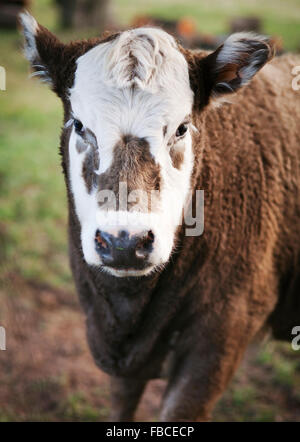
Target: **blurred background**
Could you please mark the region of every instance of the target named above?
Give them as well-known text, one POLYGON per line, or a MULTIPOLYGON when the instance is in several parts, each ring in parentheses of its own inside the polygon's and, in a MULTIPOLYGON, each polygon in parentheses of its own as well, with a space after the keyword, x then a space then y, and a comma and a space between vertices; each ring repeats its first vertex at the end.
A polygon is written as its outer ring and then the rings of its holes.
MULTIPOLYGON (((25 5, 39 22, 55 33, 64 41, 97 35, 106 29, 113 30, 148 24, 159 25, 174 35, 187 47, 215 48, 231 31, 250 30, 270 34, 279 40, 279 52, 300 50, 300 0, 208 0, 148 0, 144 2, 137 0, 0 0, 0 98, 0 325, 6 328, 6 351, 0 351, 0 421, 90 421, 107 419, 109 411, 108 378, 94 366, 85 341, 84 319, 79 308, 68 264, 66 224, 67 212, 65 190, 58 151, 62 112, 59 100, 45 86, 29 78, 28 64, 22 56, 22 41, 16 26, 16 16, 25 5), (3 88, 4 79, 2 66, 6 70, 6 84, 3 88)), ((266 341, 250 348, 242 365, 215 411, 213 420, 226 421, 300 421, 300 351, 292 350, 291 345, 266 341)), ((139 420, 157 420, 160 397, 163 391, 164 381, 152 381, 149 386, 137 415, 139 420)))

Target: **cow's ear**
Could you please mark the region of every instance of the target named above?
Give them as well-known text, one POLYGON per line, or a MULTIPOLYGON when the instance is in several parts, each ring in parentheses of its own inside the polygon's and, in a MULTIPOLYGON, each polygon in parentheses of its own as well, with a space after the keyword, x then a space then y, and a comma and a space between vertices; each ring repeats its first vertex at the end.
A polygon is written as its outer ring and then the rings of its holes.
POLYGON ((206 56, 201 53, 189 57, 189 63, 191 83, 195 93, 195 98, 203 104, 207 104, 210 99, 216 99, 235 92, 245 85, 249 83, 256 73, 274 56, 275 50, 275 46, 273 41, 266 37, 250 33, 236 33, 227 38, 223 44, 216 50, 212 53, 206 56), (202 97, 197 97, 198 93, 202 97))
POLYGON ((33 72, 32 76, 35 76, 47 83, 55 90, 59 79, 59 71, 61 68, 61 61, 65 46, 52 33, 38 23, 28 12, 20 13, 20 21, 25 40, 24 45, 24 53, 31 65, 33 72))
POLYGON ((67 44, 63 44, 57 37, 39 23, 27 12, 20 14, 20 22, 24 36, 25 41, 24 48, 25 57, 29 60, 33 72, 32 76, 35 76, 41 79, 41 81, 48 83, 52 89, 61 98, 68 96, 68 90, 73 84, 76 67, 76 63, 77 59, 97 43, 99 39, 93 39, 82 41, 77 41, 67 44))

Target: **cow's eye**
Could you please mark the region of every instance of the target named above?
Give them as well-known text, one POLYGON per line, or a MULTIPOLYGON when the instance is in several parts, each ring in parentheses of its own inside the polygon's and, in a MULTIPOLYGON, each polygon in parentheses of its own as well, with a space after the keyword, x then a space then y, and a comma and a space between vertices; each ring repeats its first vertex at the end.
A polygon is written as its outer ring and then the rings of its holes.
POLYGON ((83 125, 80 120, 74 119, 74 123, 72 124, 74 124, 75 132, 80 135, 82 135, 84 130, 83 129, 83 125))
POLYGON ((177 129, 176 133, 176 137, 182 137, 186 133, 188 128, 188 124, 184 123, 180 125, 177 129))

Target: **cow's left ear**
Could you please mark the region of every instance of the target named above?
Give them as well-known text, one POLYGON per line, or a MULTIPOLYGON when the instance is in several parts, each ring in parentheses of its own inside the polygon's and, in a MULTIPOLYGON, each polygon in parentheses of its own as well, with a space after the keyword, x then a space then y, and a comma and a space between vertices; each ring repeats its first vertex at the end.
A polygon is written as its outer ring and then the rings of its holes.
POLYGON ((189 54, 188 60, 189 64, 191 84, 195 94, 195 99, 203 105, 207 104, 210 99, 218 98, 235 92, 245 85, 249 83, 254 76, 275 54, 275 46, 273 41, 266 37, 250 33, 236 33, 227 38, 221 46, 211 54, 204 56, 203 53, 189 54))

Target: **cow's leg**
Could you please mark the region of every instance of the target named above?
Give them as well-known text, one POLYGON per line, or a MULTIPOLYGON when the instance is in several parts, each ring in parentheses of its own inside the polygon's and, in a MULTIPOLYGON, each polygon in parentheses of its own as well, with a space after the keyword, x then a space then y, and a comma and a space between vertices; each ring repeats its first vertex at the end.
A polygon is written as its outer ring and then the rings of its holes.
POLYGON ((147 380, 143 379, 114 377, 111 377, 111 411, 110 420, 116 422, 129 422, 133 420, 134 414, 142 394, 147 383, 147 380))
POLYGON ((178 360, 178 365, 171 376, 164 397, 160 417, 160 421, 209 421, 211 418, 212 409, 228 383, 236 367, 240 355, 225 356, 220 352, 209 354, 209 348, 207 348, 207 352, 195 355, 184 355, 184 362, 178 360))
POLYGON ((257 333, 262 328, 277 302, 277 291, 278 281, 272 270, 268 268, 269 255, 267 255, 265 265, 260 267, 262 273, 256 272, 255 279, 251 279, 248 286, 242 291, 238 288, 231 293, 215 292, 213 296, 206 296, 207 302, 205 310, 198 310, 192 321, 186 321, 186 329, 180 333, 175 348, 175 359, 164 398, 160 418, 166 421, 203 421, 210 420, 214 405, 226 388, 244 354, 247 347, 257 333))
POLYGON ((238 309, 231 305, 223 309, 224 317, 223 321, 215 315, 202 316, 203 320, 193 325, 181 335, 175 350, 176 356, 163 400, 160 418, 163 421, 203 421, 210 420, 214 405, 224 391, 244 353, 247 346, 266 318, 257 314, 255 318, 246 311, 238 309))

